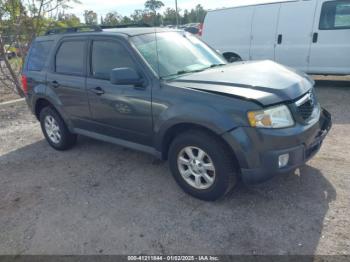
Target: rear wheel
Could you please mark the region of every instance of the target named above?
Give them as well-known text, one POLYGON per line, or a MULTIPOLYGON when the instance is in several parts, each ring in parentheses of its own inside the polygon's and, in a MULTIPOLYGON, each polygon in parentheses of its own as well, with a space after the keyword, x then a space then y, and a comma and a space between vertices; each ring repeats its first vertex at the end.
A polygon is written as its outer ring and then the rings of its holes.
POLYGON ((222 197, 232 189, 237 184, 237 173, 234 160, 224 144, 216 137, 210 134, 198 131, 191 131, 182 134, 175 138, 169 150, 169 166, 176 181, 185 192, 197 198, 208 201, 213 201, 222 197))
POLYGON ((59 114, 54 108, 49 106, 44 108, 40 112, 40 120, 42 131, 47 141, 54 149, 59 150, 65 150, 70 148, 76 143, 77 137, 76 135, 69 132, 68 128, 59 114))

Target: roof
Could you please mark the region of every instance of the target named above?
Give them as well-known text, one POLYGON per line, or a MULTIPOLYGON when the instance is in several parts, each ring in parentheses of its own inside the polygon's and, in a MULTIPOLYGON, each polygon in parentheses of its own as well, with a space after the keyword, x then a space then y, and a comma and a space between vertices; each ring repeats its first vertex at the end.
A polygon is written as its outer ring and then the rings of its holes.
POLYGON ((239 7, 252 6, 260 5, 273 4, 279 3, 290 2, 301 1, 299 0, 233 0, 235 1, 231 1, 231 3, 230 7, 225 7, 209 10, 209 12, 210 12, 227 9, 235 8, 239 7))
POLYGON ((169 32, 176 31, 178 30, 167 28, 148 27, 142 27, 138 28, 119 28, 107 29, 103 29, 103 32, 110 33, 117 33, 124 34, 130 36, 134 36, 139 35, 152 33, 157 32, 169 32))

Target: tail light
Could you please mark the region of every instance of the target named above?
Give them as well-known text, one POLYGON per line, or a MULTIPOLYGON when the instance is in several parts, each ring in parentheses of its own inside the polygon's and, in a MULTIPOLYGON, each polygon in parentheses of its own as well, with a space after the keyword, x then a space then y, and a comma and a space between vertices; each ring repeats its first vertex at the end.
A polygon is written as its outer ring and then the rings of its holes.
POLYGON ((21 78, 22 86, 22 87, 24 94, 27 94, 28 92, 28 88, 27 77, 24 75, 23 74, 21 78))
POLYGON ((203 32, 203 23, 200 23, 199 28, 199 30, 198 35, 201 36, 202 36, 203 32))

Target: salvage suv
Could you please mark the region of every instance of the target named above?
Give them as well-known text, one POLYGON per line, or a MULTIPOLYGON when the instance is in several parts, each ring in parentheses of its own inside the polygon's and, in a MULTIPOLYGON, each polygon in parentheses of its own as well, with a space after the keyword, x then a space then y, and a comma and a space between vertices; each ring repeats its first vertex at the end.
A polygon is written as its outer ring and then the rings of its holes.
POLYGON ((50 145, 57 150, 69 150, 76 142, 78 134, 150 153, 157 157, 168 161, 174 178, 183 190, 193 196, 205 200, 216 200, 235 186, 240 179, 247 183, 259 183, 277 174, 289 173, 301 166, 318 152, 325 137, 331 127, 331 115, 319 105, 313 88, 314 82, 306 75, 271 61, 241 62, 228 64, 221 55, 197 38, 188 33, 170 29, 144 28, 93 28, 70 28, 62 30, 51 30, 44 36, 40 36, 33 42, 23 68, 22 81, 27 103, 40 122, 43 133, 50 145))

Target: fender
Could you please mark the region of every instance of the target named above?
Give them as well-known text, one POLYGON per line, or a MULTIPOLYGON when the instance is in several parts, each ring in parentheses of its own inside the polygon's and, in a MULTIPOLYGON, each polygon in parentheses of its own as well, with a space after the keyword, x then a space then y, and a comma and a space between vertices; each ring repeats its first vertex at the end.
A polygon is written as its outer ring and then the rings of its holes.
POLYGON ((35 115, 35 110, 37 102, 40 98, 44 98, 46 95, 46 87, 44 83, 40 83, 40 84, 34 86, 33 88, 28 94, 26 98, 26 101, 33 114, 35 115))
POLYGON ((234 123, 234 120, 227 115, 223 114, 208 106, 203 106, 199 104, 191 104, 188 103, 170 107, 161 113, 158 117, 154 122, 154 142, 155 148, 159 151, 161 151, 163 141, 167 132, 177 125, 182 124, 195 125, 200 126, 209 130, 213 132, 218 135, 222 135, 229 130, 235 129, 238 125, 234 123))
POLYGON ((34 114, 35 114, 35 110, 37 103, 40 99, 44 99, 48 101, 58 112, 65 121, 69 130, 73 133, 73 126, 69 118, 62 108, 63 108, 62 103, 56 94, 49 88, 44 85, 38 85, 34 87, 31 102, 31 109, 34 114))

